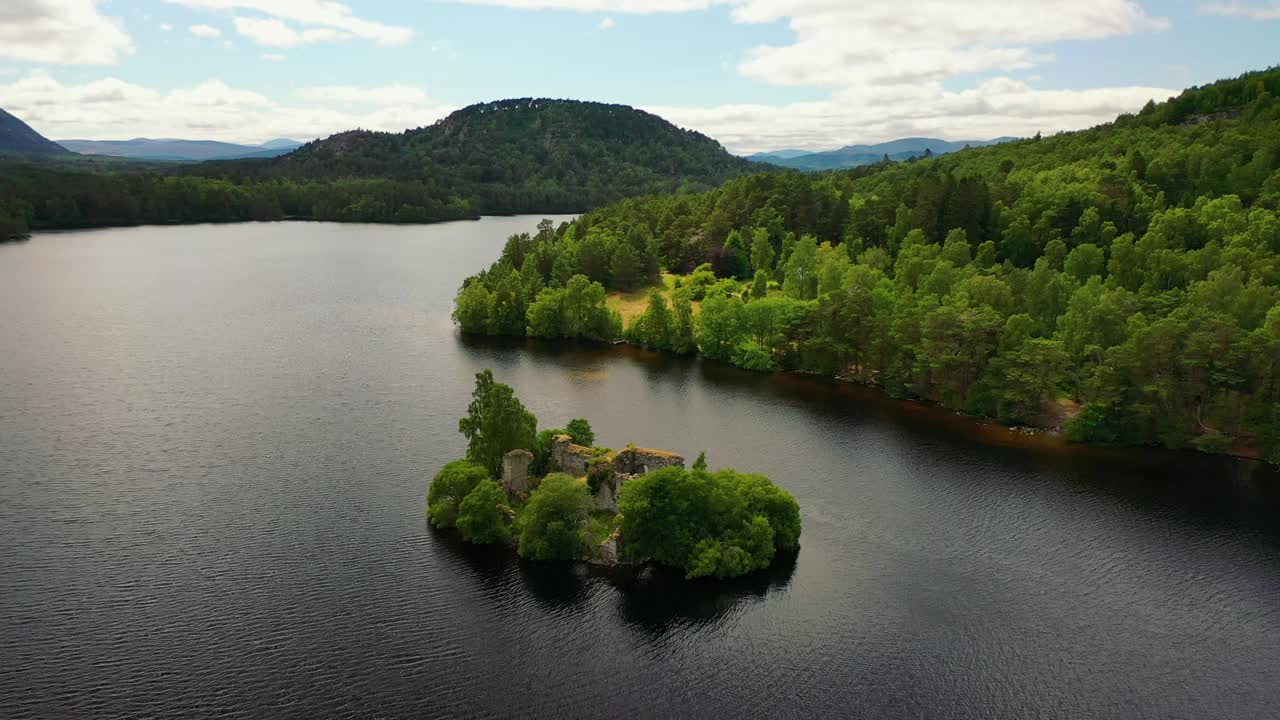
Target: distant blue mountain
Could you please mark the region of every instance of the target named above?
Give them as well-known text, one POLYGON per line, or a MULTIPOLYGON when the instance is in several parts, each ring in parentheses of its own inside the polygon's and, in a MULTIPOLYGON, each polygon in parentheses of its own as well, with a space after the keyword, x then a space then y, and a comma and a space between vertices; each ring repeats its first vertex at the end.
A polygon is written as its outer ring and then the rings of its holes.
POLYGON ((789 149, 774 151, 757 153, 747 156, 747 159, 755 161, 768 161, 776 159, 787 160, 813 154, 813 151, 808 151, 789 149))
POLYGON ((941 155, 960 150, 968 146, 979 147, 1017 140, 1013 137, 1002 137, 991 140, 959 141, 950 141, 934 138, 916 138, 899 139, 871 145, 851 145, 832 151, 786 155, 799 152, 787 150, 768 153, 758 153, 747 157, 750 161, 761 162, 806 171, 819 171, 841 169, 873 164, 882 160, 887 156, 890 160, 900 161, 923 156, 927 150, 934 155, 941 155))
POLYGON ((299 142, 286 139, 275 139, 261 145, 244 145, 212 141, 137 138, 128 141, 64 140, 58 144, 72 151, 87 155, 101 155, 150 160, 196 161, 274 157, 286 154, 301 146, 299 142))

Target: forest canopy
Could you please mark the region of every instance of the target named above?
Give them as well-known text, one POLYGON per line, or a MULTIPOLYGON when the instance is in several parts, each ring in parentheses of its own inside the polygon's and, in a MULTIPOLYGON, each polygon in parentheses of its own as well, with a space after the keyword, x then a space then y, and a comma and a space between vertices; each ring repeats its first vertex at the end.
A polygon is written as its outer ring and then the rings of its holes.
POLYGON ((700 354, 753 370, 800 370, 847 378, 1013 424, 1054 424, 1065 419, 1068 436, 1078 440, 1257 452, 1280 463, 1280 70, 1273 69, 1198 88, 1098 128, 960 151, 943 157, 818 175, 775 173, 739 177, 708 193, 626 199, 556 228, 544 223, 536 234, 513 236, 495 265, 463 283, 456 316, 463 331, 527 336, 620 338, 664 351, 700 354), (646 309, 625 326, 611 316, 606 293, 653 286, 646 309), (576 288, 571 312, 564 311, 570 285, 576 288))
POLYGON ((85 158, 53 162, 26 158, 0 161, 0 233, 19 234, 31 229, 114 225, 292 219, 394 223, 418 223, 473 218, 483 214, 576 213, 634 195, 701 191, 758 168, 728 153, 714 139, 677 127, 656 116, 624 105, 526 98, 479 104, 458 111, 430 126, 400 133, 349 131, 310 144, 279 158, 205 162, 196 165, 129 162, 101 163, 85 158))

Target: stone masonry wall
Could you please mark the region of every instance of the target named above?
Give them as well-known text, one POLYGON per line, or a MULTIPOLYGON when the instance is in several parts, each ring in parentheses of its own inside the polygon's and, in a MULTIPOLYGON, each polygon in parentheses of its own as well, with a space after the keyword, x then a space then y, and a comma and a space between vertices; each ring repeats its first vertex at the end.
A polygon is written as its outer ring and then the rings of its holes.
POLYGON ((588 465, 591 459, 591 449, 574 444, 569 435, 558 435, 553 438, 552 459, 554 467, 565 473, 577 477, 586 476, 588 465))
POLYGON ((522 495, 529 492, 531 484, 527 473, 534 455, 524 449, 517 449, 509 452, 503 457, 501 483, 505 491, 510 495, 522 495))
POLYGON ((660 450, 634 447, 630 446, 617 453, 614 459, 614 472, 620 474, 637 475, 672 466, 684 467, 685 458, 681 455, 660 450))

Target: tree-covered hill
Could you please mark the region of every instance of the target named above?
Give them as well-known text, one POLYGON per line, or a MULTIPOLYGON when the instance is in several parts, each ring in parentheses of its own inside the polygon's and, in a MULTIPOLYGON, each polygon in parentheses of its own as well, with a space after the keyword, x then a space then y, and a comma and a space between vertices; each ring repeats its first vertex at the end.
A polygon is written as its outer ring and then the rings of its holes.
POLYGON ((166 168, 139 164, 51 165, 29 160, 0 162, 0 217, 10 218, 7 227, 23 229, 126 224, 254 220, 289 218, 373 222, 427 222, 475 217, 481 214, 581 212, 635 195, 703 191, 759 167, 731 155, 708 137, 677 127, 656 116, 626 106, 574 101, 521 99, 475 105, 459 111, 430 126, 398 134, 352 131, 311 143, 281 158, 220 161, 166 168))
POLYGON ((627 199, 554 230, 512 238, 498 263, 463 286, 455 315, 464 331, 545 336, 614 335, 618 324, 603 307, 605 288, 631 289, 655 280, 661 267, 683 275, 672 292, 658 290, 624 334, 634 342, 674 352, 693 352, 755 370, 796 369, 844 377, 1010 423, 1061 424, 1074 439, 1246 451, 1251 448, 1280 463, 1280 68, 1200 87, 1094 129, 965 150, 942 157, 821 174, 779 173, 745 176, 703 194, 627 199))
POLYGON ((0 155, 41 156, 71 155, 70 151, 41 135, 24 122, 0 108, 0 155))
POLYGON ((430 126, 396 134, 353 130, 317 141, 274 161, 250 164, 220 163, 192 171, 235 178, 312 179, 372 178, 439 185, 467 198, 479 213, 578 212, 634 195, 704 190, 757 168, 725 151, 719 143, 701 134, 679 128, 657 116, 627 106, 589 102, 527 98, 477 104, 455 112, 430 126))

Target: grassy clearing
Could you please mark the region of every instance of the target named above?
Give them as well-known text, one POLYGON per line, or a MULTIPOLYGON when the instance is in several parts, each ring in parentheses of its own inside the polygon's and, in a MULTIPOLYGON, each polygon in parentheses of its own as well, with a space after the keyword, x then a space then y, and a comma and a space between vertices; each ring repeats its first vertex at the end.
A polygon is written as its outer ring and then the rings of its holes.
MULTIPOLYGON (((630 324, 633 318, 643 313, 647 309, 649 291, 655 287, 659 288, 670 301, 676 280, 680 276, 670 273, 662 273, 660 285, 650 286, 628 292, 613 290, 609 291, 607 297, 607 305, 609 309, 619 311, 623 319, 624 327, 630 324)), ((700 301, 692 304, 695 315, 700 310, 700 301)))

